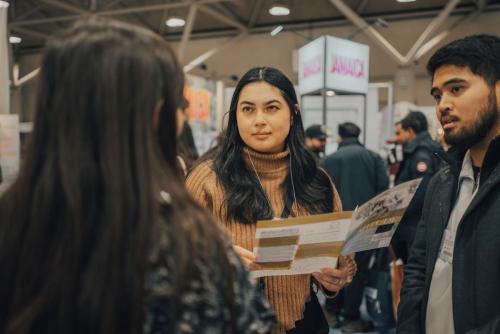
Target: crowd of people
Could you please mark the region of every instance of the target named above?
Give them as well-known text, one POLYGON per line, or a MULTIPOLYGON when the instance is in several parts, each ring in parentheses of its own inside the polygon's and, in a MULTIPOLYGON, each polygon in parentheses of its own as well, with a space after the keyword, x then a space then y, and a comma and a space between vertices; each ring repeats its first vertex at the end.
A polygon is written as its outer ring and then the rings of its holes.
POLYGON ((398 162, 395 184, 418 178, 423 179, 394 236, 390 250, 360 252, 339 257, 338 265, 309 274, 251 278, 248 273, 261 267, 253 252, 257 220, 282 219, 351 210, 390 187, 387 162, 360 142, 361 127, 349 121, 338 125, 338 151, 325 156, 327 136, 324 126, 316 125, 304 130, 301 110, 292 82, 277 69, 257 66, 245 73, 237 83, 228 112, 228 124, 216 148, 198 158, 185 113, 188 104, 183 97, 184 73, 166 41, 149 31, 123 23, 96 17, 81 21, 49 41, 43 54, 34 126, 18 176, 0 198, 0 333, 328 333, 330 326, 316 295, 320 290, 327 300, 325 307, 341 330, 348 333, 374 331, 374 325, 360 314, 364 288, 375 258, 401 258, 405 269, 396 325, 397 333, 500 333, 500 224, 500 37, 477 35, 451 42, 432 55, 427 67, 431 77, 431 94, 436 102, 436 114, 450 150, 445 151, 430 137, 426 115, 414 110, 395 124, 395 136, 390 140, 402 146, 402 160, 398 162))

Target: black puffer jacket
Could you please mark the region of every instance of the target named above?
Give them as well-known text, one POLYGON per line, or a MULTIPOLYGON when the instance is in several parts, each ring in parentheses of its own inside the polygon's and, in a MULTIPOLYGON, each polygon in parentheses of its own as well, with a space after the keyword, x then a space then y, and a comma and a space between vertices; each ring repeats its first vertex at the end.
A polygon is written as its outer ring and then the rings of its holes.
POLYGON ((418 134, 415 139, 409 142, 403 151, 403 155, 404 159, 401 163, 400 168, 395 180, 395 184, 399 184, 404 182, 423 177, 427 175, 432 175, 440 168, 440 161, 435 157, 434 152, 442 151, 441 146, 430 137, 429 133, 426 131, 418 134))
MULTIPOLYGON (((456 236, 454 248, 452 290, 455 333, 500 333, 500 136, 491 142, 482 167, 479 190, 467 209, 460 223, 456 236)), ((455 201, 464 152, 456 151, 445 157, 449 165, 439 171, 431 180, 427 190, 421 219, 410 255, 409 262, 405 267, 404 280, 398 314, 397 333, 424 333, 427 302, 432 274, 439 250, 443 233, 447 225, 452 208, 455 201)))

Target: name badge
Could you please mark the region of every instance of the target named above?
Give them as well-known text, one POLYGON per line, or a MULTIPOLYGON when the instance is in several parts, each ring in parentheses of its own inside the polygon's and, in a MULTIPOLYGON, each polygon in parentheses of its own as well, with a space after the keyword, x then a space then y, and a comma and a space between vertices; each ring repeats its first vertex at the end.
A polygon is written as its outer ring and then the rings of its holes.
POLYGON ((455 238, 456 233, 448 229, 445 229, 442 242, 440 253, 439 255, 440 259, 446 262, 451 264, 453 260, 453 254, 455 238))

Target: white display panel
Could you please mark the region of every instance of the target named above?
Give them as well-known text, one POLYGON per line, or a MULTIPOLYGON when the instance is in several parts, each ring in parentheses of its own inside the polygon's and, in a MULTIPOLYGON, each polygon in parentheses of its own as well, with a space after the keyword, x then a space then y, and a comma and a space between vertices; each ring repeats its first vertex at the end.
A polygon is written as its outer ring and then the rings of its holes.
POLYGON ((302 95, 317 91, 323 88, 324 84, 324 63, 325 45, 326 37, 322 36, 299 49, 298 54, 298 59, 299 93, 302 95))
POLYGON ((366 94, 368 90, 369 64, 369 47, 365 45, 336 37, 327 36, 326 49, 326 88, 345 92, 366 94))

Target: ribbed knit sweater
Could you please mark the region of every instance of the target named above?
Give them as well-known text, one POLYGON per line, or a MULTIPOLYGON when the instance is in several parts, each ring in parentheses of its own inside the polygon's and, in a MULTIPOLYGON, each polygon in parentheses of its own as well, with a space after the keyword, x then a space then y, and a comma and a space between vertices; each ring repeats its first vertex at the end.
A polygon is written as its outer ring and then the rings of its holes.
MULTIPOLYGON (((191 172, 187 179, 187 188, 195 199, 215 216, 216 220, 226 228, 235 244, 252 251, 255 236, 256 224, 245 224, 232 220, 228 221, 226 217, 225 193, 213 169, 213 161, 209 160, 202 163, 191 172)), ((291 275, 289 276, 274 276, 265 278, 265 294, 272 306, 278 318, 279 327, 275 333, 282 333, 295 327, 295 322, 303 318, 304 305, 310 299, 310 275, 291 275)), ((246 166, 251 173, 256 173, 249 159, 249 154, 258 174, 263 187, 272 205, 274 216, 279 217, 283 210, 285 203, 285 197, 281 189, 281 185, 289 173, 289 151, 273 154, 262 154, 245 148, 243 152, 246 166)), ((310 214, 302 208, 294 205, 291 216, 305 216, 310 214)), ((338 194, 334 187, 334 211, 342 210, 338 194)))

